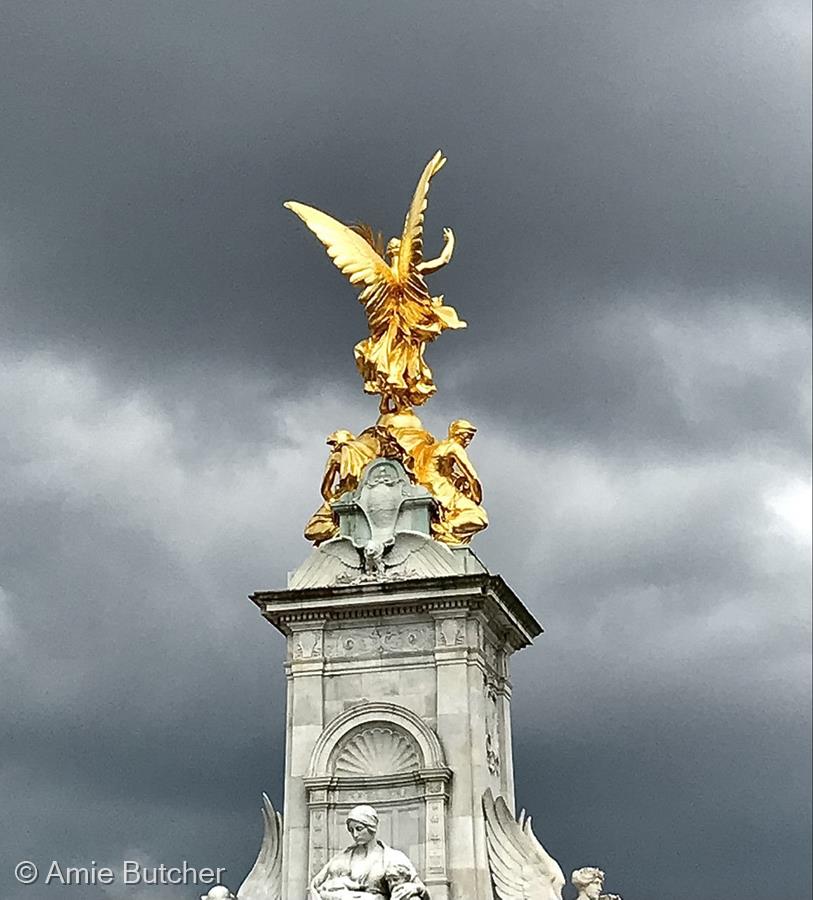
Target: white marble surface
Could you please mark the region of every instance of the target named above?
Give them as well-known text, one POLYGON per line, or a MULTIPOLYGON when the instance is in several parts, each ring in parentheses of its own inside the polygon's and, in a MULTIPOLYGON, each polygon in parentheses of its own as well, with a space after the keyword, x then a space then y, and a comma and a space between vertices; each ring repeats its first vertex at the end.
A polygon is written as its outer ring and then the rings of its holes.
POLYGON ((511 763, 509 655, 529 643, 542 630, 498 576, 460 573, 465 566, 480 567, 476 557, 446 552, 459 571, 431 577, 261 593, 252 597, 264 614, 288 639, 288 701, 283 853, 283 897, 304 898, 309 880, 346 842, 344 815, 356 803, 372 803, 380 812, 382 838, 409 855, 434 900, 493 900, 481 799, 486 788, 504 796, 512 806, 514 789, 511 763))

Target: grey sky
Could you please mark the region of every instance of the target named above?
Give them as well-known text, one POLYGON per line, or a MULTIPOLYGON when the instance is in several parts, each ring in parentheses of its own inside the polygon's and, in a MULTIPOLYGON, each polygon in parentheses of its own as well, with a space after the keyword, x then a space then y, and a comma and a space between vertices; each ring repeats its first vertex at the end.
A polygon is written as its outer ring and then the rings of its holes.
MULTIPOLYGON (((254 589, 279 587, 308 550, 299 532, 316 503, 327 432, 371 424, 376 402, 361 395, 351 347, 365 332, 362 308, 313 239, 280 204, 291 197, 395 234, 419 170, 439 146, 450 161, 432 185, 426 246, 437 249, 444 224, 456 229, 456 259, 432 283, 470 324, 428 349, 440 390, 421 416, 435 432, 462 414, 481 428, 470 451, 484 481, 492 526, 475 543, 487 565, 503 574, 547 627, 537 646, 515 659, 516 790, 564 869, 598 863, 625 900, 738 897, 805 896, 810 891, 810 8, 797 2, 594 2, 430 3, 5 2, 0 30, 0 418, 0 787, 5 798, 0 886, 3 898, 78 897, 77 890, 19 888, 10 875, 15 860, 118 861, 124 856, 227 866, 232 886, 248 871, 259 836, 259 791, 280 795, 284 701, 281 640, 244 597, 254 589)), ((82 899, 143 900, 139 894, 82 889, 82 899)), ((195 896, 189 889, 144 892, 152 900, 195 896)))

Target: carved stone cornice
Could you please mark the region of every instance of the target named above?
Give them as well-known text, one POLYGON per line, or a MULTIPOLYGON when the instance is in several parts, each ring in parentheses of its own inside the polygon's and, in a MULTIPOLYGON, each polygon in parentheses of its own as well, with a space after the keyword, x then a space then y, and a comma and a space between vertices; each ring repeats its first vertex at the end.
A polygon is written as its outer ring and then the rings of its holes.
POLYGON ((313 623, 420 614, 435 616, 439 613, 459 611, 463 613, 484 615, 491 629, 500 635, 512 651, 528 646, 544 629, 499 575, 483 574, 458 575, 313 588, 255 592, 250 597, 265 618, 287 637, 306 623, 313 623))
MULTIPOLYGON (((393 789, 400 786, 415 785, 424 786, 425 794, 448 799, 449 784, 452 778, 452 771, 448 768, 437 768, 429 769, 423 768, 399 775, 355 777, 347 776, 313 777, 308 775, 303 780, 312 803, 327 802, 316 798, 322 790, 326 794, 339 789, 350 790, 360 790, 393 789)), ((392 802, 396 803, 398 799, 394 792, 392 802)), ((379 799, 379 803, 387 803, 379 799)))

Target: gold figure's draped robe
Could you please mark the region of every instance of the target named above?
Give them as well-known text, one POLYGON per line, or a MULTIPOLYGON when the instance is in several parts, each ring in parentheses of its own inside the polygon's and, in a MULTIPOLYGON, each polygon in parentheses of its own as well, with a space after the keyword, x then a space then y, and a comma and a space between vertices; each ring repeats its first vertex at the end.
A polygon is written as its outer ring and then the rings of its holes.
POLYGON ((445 543, 456 544, 468 543, 473 535, 487 527, 489 518, 482 506, 482 485, 465 449, 476 431, 472 424, 464 420, 457 420, 450 425, 448 437, 440 442, 424 429, 416 415, 403 414, 383 415, 379 420, 379 427, 388 431, 403 451, 401 461, 416 482, 426 488, 437 502, 437 511, 432 523, 432 537, 445 543))
POLYGON ((448 438, 440 441, 424 429, 419 418, 410 412, 381 415, 376 425, 365 430, 356 438, 348 431, 334 432, 327 441, 331 448, 322 482, 323 504, 311 518, 305 530, 305 537, 317 544, 336 536, 339 528, 333 517, 330 504, 344 493, 357 487, 367 464, 378 455, 401 461, 413 482, 424 486, 437 502, 431 522, 432 535, 436 540, 455 545, 468 543, 474 535, 488 525, 487 515, 482 506, 482 486, 465 450, 477 429, 467 421, 458 419, 450 425, 448 438))
POLYGON ((321 491, 324 502, 307 523, 304 534, 306 538, 318 544, 336 535, 338 530, 330 505, 331 501, 356 488, 366 465, 378 455, 379 446, 377 440, 369 434, 363 434, 356 438, 350 431, 340 430, 330 435, 326 442, 331 448, 322 481, 321 491))
POLYGON ((467 543, 473 535, 487 527, 488 521, 486 513, 480 504, 482 500, 482 486, 470 462, 464 445, 455 437, 451 436, 445 440, 432 445, 421 458, 416 474, 417 481, 426 487, 438 502, 438 518, 433 524, 433 537, 446 543, 456 544, 467 543))

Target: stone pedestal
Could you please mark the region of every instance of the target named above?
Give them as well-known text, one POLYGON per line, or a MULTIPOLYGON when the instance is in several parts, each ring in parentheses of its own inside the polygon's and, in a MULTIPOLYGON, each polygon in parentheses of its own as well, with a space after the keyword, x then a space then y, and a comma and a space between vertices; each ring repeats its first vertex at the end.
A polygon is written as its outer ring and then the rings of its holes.
POLYGON ((511 739, 509 657, 534 639, 543 630, 500 576, 489 574, 469 550, 452 550, 414 532, 397 536, 388 557, 401 561, 372 575, 352 566, 353 551, 340 541, 320 547, 290 579, 288 590, 257 592, 250 598, 287 640, 287 703, 282 896, 288 900, 305 900, 309 878, 349 841, 343 821, 352 805, 371 803, 381 815, 380 838, 409 855, 435 900, 492 900, 481 800, 488 787, 513 806, 514 789, 511 739))

